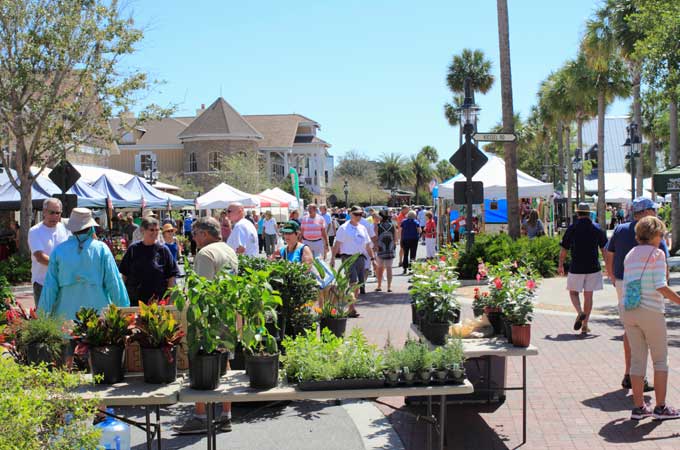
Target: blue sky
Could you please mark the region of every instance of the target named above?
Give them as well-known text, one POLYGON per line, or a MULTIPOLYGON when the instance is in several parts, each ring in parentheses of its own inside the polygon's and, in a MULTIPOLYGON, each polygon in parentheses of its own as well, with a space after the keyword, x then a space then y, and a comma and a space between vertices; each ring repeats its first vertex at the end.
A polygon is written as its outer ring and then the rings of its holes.
MULTIPOLYGON (((501 119, 496 0, 459 1, 360 1, 356 0, 308 2, 276 1, 237 2, 232 0, 160 1, 143 0, 130 4, 137 24, 145 29, 145 37, 136 54, 125 61, 125 65, 146 71, 154 78, 166 81, 142 101, 178 105, 178 115, 193 115, 201 103, 210 104, 221 94, 241 114, 301 113, 321 123, 320 137, 332 144, 331 153, 337 157, 352 149, 376 159, 383 153, 413 154, 426 145, 434 145, 442 158, 450 156, 457 148, 458 132, 446 123, 442 107, 452 97, 444 81, 451 57, 466 48, 480 48, 492 62, 497 81, 490 92, 475 99, 482 108, 478 130, 487 130, 501 119)), ((510 0, 510 38, 515 111, 526 117, 542 80, 576 52, 585 21, 597 6, 596 0, 547 1, 542 0, 510 0)), ((626 114, 628 102, 620 101, 609 107, 608 115, 626 114)))

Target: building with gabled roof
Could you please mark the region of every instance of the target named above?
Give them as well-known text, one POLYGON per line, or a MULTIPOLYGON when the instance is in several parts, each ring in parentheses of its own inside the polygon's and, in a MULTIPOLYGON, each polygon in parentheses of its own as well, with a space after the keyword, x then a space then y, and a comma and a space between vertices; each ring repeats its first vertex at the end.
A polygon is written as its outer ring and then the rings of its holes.
POLYGON ((140 174, 153 167, 162 173, 182 173, 204 189, 211 188, 217 181, 214 175, 220 171, 223 156, 231 154, 256 152, 263 159, 267 178, 273 186, 288 175, 291 166, 298 171, 300 182, 314 194, 315 201, 325 202, 326 187, 331 185, 333 173, 333 157, 327 152, 331 145, 317 136, 320 124, 301 114, 240 115, 227 101, 220 97, 206 108, 202 105, 195 116, 172 117, 147 122, 140 126, 129 129, 122 127, 119 119, 112 120, 111 127, 118 132, 118 146, 120 154, 110 158, 110 168, 140 174))

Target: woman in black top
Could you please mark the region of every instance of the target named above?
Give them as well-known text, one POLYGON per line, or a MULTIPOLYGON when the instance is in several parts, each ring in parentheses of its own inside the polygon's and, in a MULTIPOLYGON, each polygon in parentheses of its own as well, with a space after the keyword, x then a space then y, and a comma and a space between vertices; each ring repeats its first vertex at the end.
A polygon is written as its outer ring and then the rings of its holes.
POLYGON ((149 217, 144 219, 141 224, 143 239, 129 246, 122 260, 119 269, 127 286, 131 306, 138 306, 138 302, 158 301, 164 298, 166 290, 175 285, 175 278, 179 273, 179 269, 169 249, 164 245, 158 243, 159 224, 156 219, 149 217))
POLYGON ((395 253, 396 228, 390 217, 388 209, 380 210, 380 223, 374 225, 377 238, 377 242, 375 250, 377 255, 377 265, 376 269, 377 283, 376 291, 381 292, 383 273, 386 272, 387 284, 387 292, 392 292, 391 287, 393 274, 392 273, 392 266, 395 253))

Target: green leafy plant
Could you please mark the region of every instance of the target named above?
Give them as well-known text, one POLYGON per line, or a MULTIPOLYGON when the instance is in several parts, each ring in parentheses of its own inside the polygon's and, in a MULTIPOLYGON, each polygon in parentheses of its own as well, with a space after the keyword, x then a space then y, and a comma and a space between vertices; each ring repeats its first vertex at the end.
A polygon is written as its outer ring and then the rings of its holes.
POLYGON ((454 364, 462 364, 465 360, 462 340, 459 338, 449 338, 444 346, 439 346, 432 351, 432 365, 435 370, 443 370, 452 368, 454 364))
POLYGON ((432 361, 428 354, 429 352, 428 345, 417 340, 408 339, 400 353, 399 357, 402 370, 414 373, 424 369, 429 368, 428 364, 432 361))
POLYGON ((7 325, 3 327, 1 340, 2 344, 18 362, 27 362, 28 358, 29 348, 36 345, 42 348, 53 361, 60 360, 65 332, 63 319, 50 316, 43 312, 36 313, 34 308, 27 310, 20 306, 7 312, 7 325))
POLYGON ((31 281, 31 259, 23 257, 19 255, 12 255, 7 259, 0 262, 0 275, 6 278, 8 282, 14 285, 15 284, 31 281))
POLYGON ((81 313, 81 317, 88 320, 81 325, 80 340, 76 346, 75 353, 79 355, 85 354, 90 347, 117 346, 124 346, 127 338, 131 333, 131 326, 134 322, 134 314, 123 314, 122 310, 112 304, 99 316, 92 316, 90 311, 81 309, 77 313, 81 313))
POLYGON ((456 291, 460 285, 454 268, 449 265, 445 259, 440 261, 416 263, 412 264, 413 275, 410 280, 411 285, 408 291, 415 304, 416 310, 420 315, 430 322, 441 323, 456 321, 460 314, 460 304, 457 298, 456 291))
POLYGON ((240 336, 244 349, 253 354, 263 355, 267 354, 272 355, 278 353, 278 348, 275 338, 267 331, 266 324, 269 320, 277 324, 277 308, 282 305, 282 300, 277 291, 274 290, 269 282, 269 278, 272 273, 268 270, 253 270, 248 268, 243 275, 229 277, 225 284, 228 291, 238 298, 237 310, 241 317, 243 322, 240 332, 240 336))
POLYGON ((0 275, 0 323, 6 322, 6 312, 16 306, 16 301, 9 282, 6 277, 0 275))
POLYGON ((203 354, 214 354, 220 347, 234 352, 237 341, 236 322, 236 313, 239 302, 239 293, 233 280, 236 275, 232 275, 226 267, 210 280, 199 275, 187 264, 185 259, 186 278, 183 285, 177 285, 169 290, 171 302, 181 311, 186 310, 187 318, 187 340, 190 355, 203 354))
POLYGON ((328 329, 324 329, 319 336, 315 330, 307 330, 305 334, 295 337, 286 337, 282 343, 287 352, 282 358, 284 374, 290 382, 317 381, 339 379, 378 379, 382 377, 383 360, 382 355, 376 346, 368 343, 360 328, 355 328, 349 336, 343 339, 332 334, 328 329))
POLYGON ((179 345, 185 334, 181 329, 181 325, 175 318, 172 312, 163 308, 165 301, 147 304, 139 301, 139 312, 132 328, 132 333, 131 340, 139 342, 140 346, 146 348, 161 348, 169 363, 173 362, 172 350, 175 346, 179 345))
MULTIPOLYGON (((350 268, 356 261, 361 254, 356 254, 344 260, 338 269, 331 267, 329 268, 335 279, 328 288, 322 310, 317 312, 322 317, 331 317, 335 318, 342 317, 347 317, 349 313, 349 306, 353 304, 356 300, 354 293, 362 284, 350 281, 350 268)), ((316 259, 314 262, 316 268, 319 273, 324 273, 324 268, 316 259)))
POLYGON ((0 448, 5 449, 39 450, 46 449, 96 449, 100 435, 98 428, 82 425, 93 417, 97 407, 98 399, 86 399, 77 392, 76 388, 85 383, 80 376, 56 369, 50 370, 42 366, 25 366, 17 364, 13 359, 0 357, 0 448))

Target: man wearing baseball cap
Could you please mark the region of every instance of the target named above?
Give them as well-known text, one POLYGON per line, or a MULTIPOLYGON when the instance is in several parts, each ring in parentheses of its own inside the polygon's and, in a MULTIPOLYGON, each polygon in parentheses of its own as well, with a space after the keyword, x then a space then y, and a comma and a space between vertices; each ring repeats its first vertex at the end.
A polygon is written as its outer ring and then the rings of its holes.
MULTIPOLYGON (((605 257, 606 270, 609 278, 616 289, 619 305, 619 311, 622 311, 622 305, 624 294, 623 278, 624 270, 624 260, 629 251, 638 244, 635 232, 635 226, 640 219, 649 216, 656 216, 659 205, 647 197, 639 197, 633 200, 632 208, 634 221, 618 225, 607 245, 605 257)), ((631 348, 625 332, 623 338, 625 362, 625 373, 621 384, 624 389, 631 389, 631 383, 629 374, 631 363, 631 348)), ((659 247, 668 257, 669 253, 665 242, 662 238, 659 247)), ((648 392, 654 389, 645 378, 644 391, 648 392)))
POLYGON ((581 335, 589 333, 588 321, 592 308, 594 291, 603 289, 603 280, 600 263, 598 256, 598 247, 604 256, 604 248, 607 242, 606 233, 595 223, 591 220, 589 204, 583 202, 578 204, 576 211, 577 219, 567 229, 560 244, 562 248, 559 255, 558 274, 564 275, 564 261, 569 250, 571 259, 567 280, 567 286, 571 301, 577 313, 577 317, 574 324, 574 331, 581 330, 581 335), (581 305, 579 295, 583 290, 583 309, 581 305))

